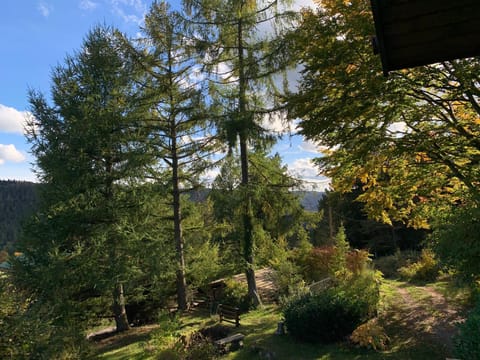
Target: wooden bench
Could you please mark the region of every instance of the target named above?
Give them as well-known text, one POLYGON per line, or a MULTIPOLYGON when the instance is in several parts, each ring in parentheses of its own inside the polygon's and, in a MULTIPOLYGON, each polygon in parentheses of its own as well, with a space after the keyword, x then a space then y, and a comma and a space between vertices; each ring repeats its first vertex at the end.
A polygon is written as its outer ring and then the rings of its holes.
POLYGON ((237 327, 240 325, 240 319, 239 317, 240 313, 239 308, 226 305, 220 303, 217 309, 217 312, 220 318, 220 322, 224 321, 232 323, 237 327))
POLYGON ((237 350, 243 346, 243 339, 246 336, 240 333, 235 334, 222 339, 215 341, 215 346, 224 350, 226 350, 226 346, 230 344, 229 349, 229 351, 233 351, 237 350))

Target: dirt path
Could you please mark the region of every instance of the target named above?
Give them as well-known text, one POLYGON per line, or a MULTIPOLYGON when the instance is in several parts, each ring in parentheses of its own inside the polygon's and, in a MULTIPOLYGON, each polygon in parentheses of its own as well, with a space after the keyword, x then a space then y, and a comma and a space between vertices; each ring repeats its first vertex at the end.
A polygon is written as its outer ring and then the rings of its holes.
POLYGON ((408 284, 400 284, 394 288, 394 292, 389 301, 390 305, 382 315, 382 318, 388 333, 395 334, 395 342, 406 346, 410 346, 414 344, 429 346, 438 350, 439 354, 443 354, 447 356, 451 355, 452 351, 452 338, 456 332, 456 324, 464 319, 463 318, 458 307, 446 300, 444 296, 432 287, 428 286, 415 286, 408 284))

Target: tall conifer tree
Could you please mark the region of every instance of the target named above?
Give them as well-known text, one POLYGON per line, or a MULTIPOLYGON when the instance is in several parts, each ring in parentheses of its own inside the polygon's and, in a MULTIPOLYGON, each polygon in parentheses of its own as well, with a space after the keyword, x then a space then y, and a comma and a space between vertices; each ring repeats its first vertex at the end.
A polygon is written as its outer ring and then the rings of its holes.
POLYGON ((238 145, 240 151, 241 171, 241 183, 244 195, 243 204, 243 240, 244 258, 249 294, 256 305, 261 302, 257 292, 254 269, 254 219, 249 181, 249 164, 248 155, 251 147, 263 148, 275 139, 263 126, 267 115, 278 114, 281 108, 276 102, 277 88, 274 81, 274 75, 285 69, 288 63, 288 57, 285 50, 289 48, 283 41, 282 31, 287 29, 295 14, 284 10, 291 1, 220 0, 184 0, 184 5, 192 23, 197 26, 197 48, 205 54, 204 68, 210 73, 212 101, 217 105, 221 115, 218 127, 231 147, 238 145))
POLYGON ((140 49, 133 50, 136 59, 141 65, 144 71, 141 88, 141 102, 147 114, 145 124, 151 139, 150 145, 160 165, 151 175, 158 180, 164 181, 171 196, 173 235, 176 250, 177 266, 176 270, 177 280, 177 297, 179 310, 187 309, 187 286, 185 272, 184 236, 182 225, 182 217, 181 194, 195 189, 199 183, 199 177, 209 164, 208 158, 215 149, 215 138, 210 132, 205 100, 205 83, 198 73, 198 64, 194 56, 191 30, 179 12, 171 11, 165 1, 154 2, 146 18, 144 32, 145 38, 140 49))
POLYGON ((144 180, 145 170, 152 160, 145 148, 146 133, 142 132, 140 110, 134 100, 136 70, 120 48, 112 29, 99 26, 93 29, 87 36, 79 52, 67 57, 64 63, 53 70, 51 95, 54 103, 52 107, 41 93, 31 92, 30 99, 33 114, 29 127, 29 137, 39 176, 43 183, 41 210, 33 224, 28 229, 22 247, 25 257, 24 266, 32 276, 31 283, 37 287, 38 297, 64 308, 64 316, 88 317, 80 305, 89 297, 110 294, 117 330, 122 331, 129 328, 125 310, 124 285, 130 278, 134 227, 133 219, 137 219, 143 205, 136 195, 136 185, 144 180))

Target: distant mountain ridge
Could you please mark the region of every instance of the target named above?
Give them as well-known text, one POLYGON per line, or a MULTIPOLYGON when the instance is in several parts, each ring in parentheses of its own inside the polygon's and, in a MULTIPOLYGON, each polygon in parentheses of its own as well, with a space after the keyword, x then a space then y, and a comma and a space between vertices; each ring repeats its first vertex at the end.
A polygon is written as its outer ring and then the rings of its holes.
POLYGON ((300 198, 301 204, 305 210, 312 212, 314 212, 318 211, 319 205, 319 201, 325 196, 325 192, 311 191, 294 191, 294 193, 298 195, 300 198))
MULTIPOLYGON (((0 250, 4 249, 10 252, 14 250, 14 244, 18 241, 20 234, 22 222, 35 211, 38 205, 38 197, 37 192, 40 184, 22 181, 14 181, 10 180, 6 181, 0 180, 0 250)), ((313 212, 318 210, 318 204, 320 199, 324 196, 324 192, 308 191, 294 191, 295 194, 299 196, 302 205, 305 210, 313 212)), ((192 201, 199 202, 205 201, 210 191, 209 189, 201 189, 190 194, 192 201)))
MULTIPOLYGON (((324 192, 312 191, 293 191, 293 193, 299 197, 302 207, 306 210, 312 212, 318 211, 318 207, 320 199, 326 194, 324 192)), ((209 194, 210 189, 205 188, 189 192, 190 199, 194 202, 201 202, 205 201, 209 194)))

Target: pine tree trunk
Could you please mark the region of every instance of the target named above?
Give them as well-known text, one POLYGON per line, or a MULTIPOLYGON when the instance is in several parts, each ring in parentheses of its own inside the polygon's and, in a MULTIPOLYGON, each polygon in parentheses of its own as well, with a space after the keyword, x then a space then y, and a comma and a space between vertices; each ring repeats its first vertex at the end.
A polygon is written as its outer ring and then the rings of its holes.
POLYGON ((261 302, 257 289, 254 267, 254 251, 253 224, 251 204, 250 194, 248 190, 248 156, 246 142, 242 135, 240 138, 240 152, 241 158, 242 180, 242 184, 245 196, 244 201, 243 228, 244 226, 244 259, 246 266, 246 276, 248 288, 248 294, 255 307, 259 306, 261 302))
MULTIPOLYGON (((180 196, 178 186, 178 184, 174 182, 173 202, 174 214, 174 234, 176 250, 177 268, 176 272, 177 292, 177 302, 179 310, 187 310, 187 289, 185 273, 184 245, 182 233, 181 223, 180 200, 180 196)), ((174 170, 175 177, 177 177, 177 183, 178 181, 178 176, 174 170)))
POLYGON ((179 161, 177 155, 177 136, 175 120, 173 117, 171 120, 172 158, 173 207, 174 237, 176 252, 177 268, 176 272, 177 292, 177 302, 179 310, 183 311, 187 309, 187 288, 185 272, 184 239, 183 241, 181 210, 180 197, 179 174, 179 161))
POLYGON ((117 283, 113 291, 113 307, 112 305, 116 327, 116 331, 119 332, 125 331, 130 329, 127 317, 125 306, 125 302, 123 289, 123 285, 121 283, 117 283))

